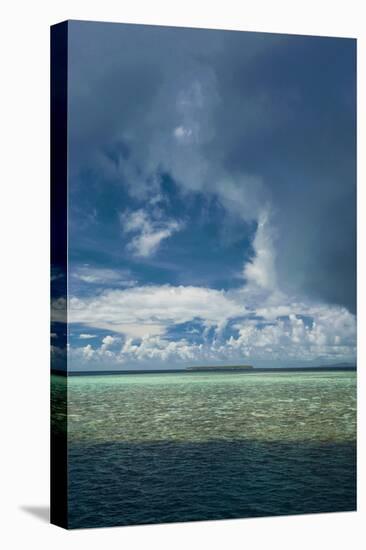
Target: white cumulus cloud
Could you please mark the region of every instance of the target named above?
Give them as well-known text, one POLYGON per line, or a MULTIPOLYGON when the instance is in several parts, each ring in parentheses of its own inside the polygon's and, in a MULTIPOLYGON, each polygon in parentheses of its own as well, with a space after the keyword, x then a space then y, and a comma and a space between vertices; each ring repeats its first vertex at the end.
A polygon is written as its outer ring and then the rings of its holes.
POLYGON ((116 289, 107 291, 95 296, 81 298, 71 297, 69 301, 69 321, 87 326, 139 337, 146 335, 162 334, 168 326, 187 322, 200 318, 207 326, 219 326, 228 320, 245 314, 245 308, 243 304, 237 303, 236 299, 223 291, 192 286, 150 285, 121 290, 116 289))

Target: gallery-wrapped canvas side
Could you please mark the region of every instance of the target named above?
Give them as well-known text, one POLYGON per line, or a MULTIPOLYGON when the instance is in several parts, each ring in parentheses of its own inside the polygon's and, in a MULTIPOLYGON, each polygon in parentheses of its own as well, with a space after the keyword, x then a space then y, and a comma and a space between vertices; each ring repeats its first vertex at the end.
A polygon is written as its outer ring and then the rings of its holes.
POLYGON ((67 365, 67 206, 67 53, 68 23, 64 22, 51 27, 51 523, 67 528, 67 365))

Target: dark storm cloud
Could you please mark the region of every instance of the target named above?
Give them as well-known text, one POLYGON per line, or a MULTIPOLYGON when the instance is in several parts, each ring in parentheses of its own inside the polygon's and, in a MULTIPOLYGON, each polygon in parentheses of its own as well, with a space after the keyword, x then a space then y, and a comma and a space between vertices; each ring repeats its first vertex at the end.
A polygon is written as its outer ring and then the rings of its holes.
POLYGON ((329 303, 341 304, 354 311, 355 301, 355 40, 278 35, 71 22, 70 27, 70 121, 70 165, 75 190, 81 184, 77 177, 84 169, 92 170, 103 183, 107 181, 124 183, 134 197, 146 198, 161 192, 161 172, 167 172, 175 180, 182 195, 194 192, 214 193, 231 215, 255 221, 262 206, 269 203, 276 232, 277 272, 287 290, 312 296, 329 303))
POLYGON ((222 161, 227 170, 239 174, 243 170, 261 173, 274 208, 275 225, 279 230, 277 244, 278 258, 277 267, 280 277, 295 291, 300 289, 328 302, 343 304, 351 310, 355 311, 355 259, 356 231, 355 202, 356 198, 355 41, 351 40, 308 37, 281 37, 276 46, 259 54, 249 66, 236 55, 234 72, 230 63, 231 51, 225 51, 216 62, 218 92, 227 108, 216 113, 217 126, 222 129, 216 149, 222 151, 222 161), (243 120, 239 106, 243 103, 253 104, 252 119, 243 120))

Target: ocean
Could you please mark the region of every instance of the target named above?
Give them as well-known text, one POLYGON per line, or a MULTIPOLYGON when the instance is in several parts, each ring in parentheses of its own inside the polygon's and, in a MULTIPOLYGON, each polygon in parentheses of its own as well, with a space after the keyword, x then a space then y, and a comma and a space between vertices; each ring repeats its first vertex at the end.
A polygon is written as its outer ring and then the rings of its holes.
MULTIPOLYGON (((250 373, 207 373, 197 372, 117 375, 79 376, 68 377, 68 503, 70 528, 238 518, 356 510, 356 373, 351 371, 305 372, 256 372, 250 373)), ((53 410, 57 412, 58 388, 65 384, 65 378, 53 375, 53 410)), ((61 429, 62 418, 54 414, 55 429, 61 429)))

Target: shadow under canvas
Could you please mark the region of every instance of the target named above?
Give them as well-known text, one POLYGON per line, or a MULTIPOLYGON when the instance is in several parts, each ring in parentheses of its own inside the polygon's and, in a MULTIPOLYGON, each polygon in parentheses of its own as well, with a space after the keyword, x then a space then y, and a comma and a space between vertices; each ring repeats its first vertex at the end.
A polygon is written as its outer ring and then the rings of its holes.
POLYGON ((49 523, 50 519, 50 511, 49 506, 21 506, 20 509, 25 512, 35 517, 44 522, 49 523))

